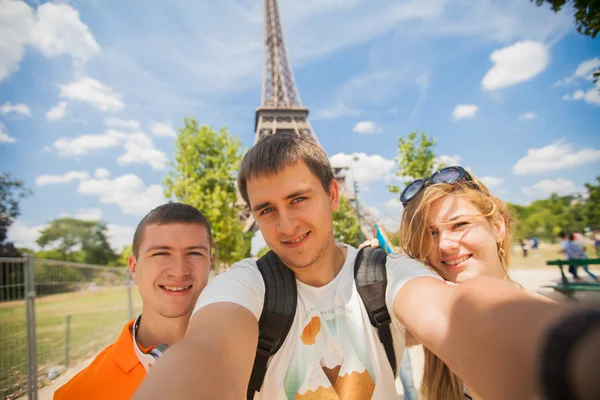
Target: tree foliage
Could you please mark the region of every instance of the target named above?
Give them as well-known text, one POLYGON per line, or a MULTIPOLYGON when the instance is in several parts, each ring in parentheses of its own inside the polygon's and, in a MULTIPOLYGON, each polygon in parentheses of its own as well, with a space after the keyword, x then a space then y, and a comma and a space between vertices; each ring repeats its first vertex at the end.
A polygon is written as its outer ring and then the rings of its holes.
POLYGON ((96 221, 87 221, 70 218, 59 218, 50 222, 46 228, 41 233, 36 243, 42 248, 51 247, 59 252, 52 255, 60 255, 60 259, 66 261, 75 261, 100 265, 110 265, 118 258, 108 242, 107 235, 107 227, 104 222, 96 221))
MULTIPOLYGON (((600 31, 600 1, 596 0, 571 0, 569 2, 573 8, 574 12, 575 24, 579 33, 595 38, 600 31)), ((537 6, 541 6, 545 3, 548 3, 554 12, 559 12, 567 2, 567 0, 532 0, 537 6)))
POLYGON ((571 196, 560 196, 553 193, 549 198, 534 201, 528 206, 510 205, 512 210, 519 222, 514 236, 518 239, 528 237, 537 237, 541 239, 553 241, 560 231, 575 232, 582 232, 585 228, 600 229, 600 177, 596 177, 597 184, 585 184, 588 194, 582 199, 575 199, 571 196))
POLYGON ((0 256, 19 256, 18 252, 11 243, 5 243, 7 238, 7 232, 9 227, 20 214, 20 207, 19 203, 22 199, 31 194, 31 191, 25 187, 22 181, 11 177, 10 173, 4 173, 0 175, 0 256))
MULTIPOLYGON (((435 168, 442 166, 436 163, 433 147, 435 146, 435 139, 422 132, 410 132, 406 139, 402 137, 398 137, 398 155, 395 159, 398 165, 398 169, 396 176, 405 181, 404 186, 408 185, 412 179, 420 178, 431 175, 435 168)), ((392 193, 400 194, 404 188, 396 185, 388 185, 388 190, 392 193)))
POLYGON ((257 258, 260 258, 267 254, 270 250, 271 249, 267 246, 265 246, 260 249, 257 254, 257 258))
POLYGON ((359 242, 359 237, 360 227, 356 212, 348 199, 342 195, 340 198, 340 202, 338 210, 334 211, 333 216, 333 222, 334 236, 336 241, 345 243, 358 248, 359 242))
POLYGON ((180 129, 176 144, 175 161, 172 165, 172 169, 164 180, 165 194, 167 198, 175 198, 179 201, 195 207, 201 211, 210 222, 213 234, 213 255, 215 265, 237 261, 250 255, 252 233, 243 233, 243 225, 238 215, 239 209, 237 205, 237 191, 235 183, 235 175, 241 163, 241 141, 230 135, 225 127, 215 131, 209 126, 199 126, 195 119, 186 119, 184 127, 180 129))

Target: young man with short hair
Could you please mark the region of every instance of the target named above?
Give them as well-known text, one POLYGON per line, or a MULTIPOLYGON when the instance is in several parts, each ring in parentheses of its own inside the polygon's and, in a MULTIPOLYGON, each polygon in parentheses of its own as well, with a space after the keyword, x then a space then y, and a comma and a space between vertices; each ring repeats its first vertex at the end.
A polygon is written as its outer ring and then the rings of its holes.
POLYGON ((142 300, 142 314, 126 324, 116 342, 104 349, 88 367, 55 392, 54 399, 129 399, 146 375, 148 370, 167 347, 173 345, 183 337, 198 297, 207 283, 211 266, 211 230, 208 222, 202 213, 192 206, 178 203, 169 203, 156 208, 146 215, 139 224, 134 235, 132 249, 128 267, 134 282, 137 283, 142 300))
MULTIPOLYGON (((314 398, 367 399, 397 398, 391 364, 376 329, 372 326, 356 288, 353 267, 358 250, 334 241, 332 213, 339 205, 339 190, 326 155, 318 145, 294 136, 277 134, 261 139, 244 157, 238 176, 238 188, 251 209, 267 245, 296 277, 297 305, 291 328, 281 348, 270 360, 259 393, 248 389, 257 349, 260 319, 265 299, 265 283, 254 260, 243 260, 213 280, 200 297, 184 339, 171 349, 155 366, 136 394, 135 399, 240 399, 246 397, 258 399, 314 398)), ((562 309, 560 305, 534 297, 508 283, 491 278, 475 278, 459 286, 449 286, 418 262, 403 256, 389 255, 385 267, 387 279, 385 302, 390 314, 395 357, 399 366, 405 343, 406 329, 444 360, 468 385, 487 399, 530 398, 539 390, 534 376, 537 365, 537 349, 547 325, 562 309)))

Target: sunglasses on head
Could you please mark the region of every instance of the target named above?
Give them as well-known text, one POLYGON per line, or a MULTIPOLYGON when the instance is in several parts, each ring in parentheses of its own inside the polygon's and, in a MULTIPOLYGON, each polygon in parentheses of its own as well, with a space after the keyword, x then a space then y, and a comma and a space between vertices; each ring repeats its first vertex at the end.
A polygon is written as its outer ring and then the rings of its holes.
POLYGON ((470 182, 475 189, 480 190, 478 185, 473 180, 472 176, 463 168, 459 166, 449 166, 439 170, 426 179, 417 179, 410 183, 402 192, 400 196, 400 200, 404 206, 426 187, 427 183, 435 184, 446 183, 453 184, 459 181, 463 180, 467 182, 470 182))

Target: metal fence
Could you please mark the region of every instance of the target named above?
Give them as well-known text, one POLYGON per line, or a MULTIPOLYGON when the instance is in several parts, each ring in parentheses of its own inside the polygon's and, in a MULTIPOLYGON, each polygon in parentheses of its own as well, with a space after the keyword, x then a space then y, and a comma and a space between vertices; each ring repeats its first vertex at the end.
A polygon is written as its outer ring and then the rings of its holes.
POLYGON ((141 301, 137 290, 131 290, 131 281, 125 268, 100 266, 68 262, 28 258, 0 258, 0 399, 11 399, 27 394, 30 399, 37 399, 37 389, 46 384, 78 361, 91 357, 116 339, 124 324, 141 310, 141 301))

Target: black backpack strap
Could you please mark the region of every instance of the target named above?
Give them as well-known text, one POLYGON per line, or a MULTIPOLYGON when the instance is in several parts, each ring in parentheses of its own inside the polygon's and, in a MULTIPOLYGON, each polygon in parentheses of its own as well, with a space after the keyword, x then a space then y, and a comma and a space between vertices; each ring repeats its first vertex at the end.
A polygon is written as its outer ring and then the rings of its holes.
POLYGON ((294 273, 280 261, 274 252, 270 251, 256 262, 265 284, 265 292, 263 310, 259 322, 259 335, 256 355, 248 387, 248 399, 253 399, 255 393, 260 391, 266 373, 268 360, 279 350, 288 334, 294 320, 297 304, 297 287, 294 273))
POLYGON ((384 250, 377 248, 365 247, 360 250, 356 258, 354 271, 355 283, 359 294, 366 308, 372 326, 377 328, 379 338, 383 345, 394 375, 396 376, 397 367, 395 354, 393 344, 393 340, 390 328, 391 320, 390 314, 387 308, 385 298, 387 282, 386 265, 387 254, 384 250))

